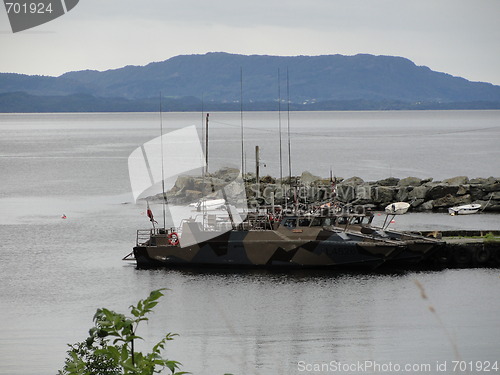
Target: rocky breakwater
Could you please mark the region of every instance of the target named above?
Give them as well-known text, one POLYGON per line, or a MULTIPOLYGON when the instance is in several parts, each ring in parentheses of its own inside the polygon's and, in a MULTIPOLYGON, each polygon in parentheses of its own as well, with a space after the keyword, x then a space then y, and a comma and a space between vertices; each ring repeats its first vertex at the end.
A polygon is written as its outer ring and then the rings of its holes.
MULTIPOLYGON (((339 201, 353 205, 359 205, 368 206, 374 209, 384 209, 388 204, 399 201, 411 203, 412 210, 417 211, 442 210, 455 206, 472 203, 479 203, 487 211, 500 212, 500 179, 495 177, 470 179, 464 175, 440 181, 435 181, 431 178, 425 179, 410 177, 400 179, 392 177, 373 182, 366 182, 357 176, 346 179, 337 179, 338 183, 335 186, 336 197, 339 201)), ((310 182, 309 186, 324 184, 325 180, 319 178, 310 182)), ((305 178, 311 180, 310 175, 305 178)))
POLYGON ((401 201, 410 203, 413 211, 445 210, 449 207, 472 203, 479 203, 488 212, 500 212, 500 178, 491 177, 470 179, 465 176, 454 177, 441 181, 435 181, 431 178, 423 179, 415 177, 409 177, 401 179, 392 177, 376 181, 368 182, 358 177, 344 178, 336 178, 334 184, 328 179, 315 176, 308 172, 304 172, 301 176, 283 181, 283 184, 269 176, 261 178, 257 189, 255 179, 249 178, 247 182, 253 188, 247 189, 250 199, 257 199, 266 203, 270 203, 270 198, 273 194, 276 203, 283 203, 285 197, 292 197, 296 195, 300 203, 313 205, 334 199, 352 205, 360 205, 374 209, 384 209, 388 204, 401 201))
POLYGON ((442 210, 455 206, 472 203, 480 203, 485 211, 500 212, 500 178, 491 177, 470 179, 464 175, 436 182, 431 178, 423 179, 415 177, 409 177, 401 179, 392 177, 376 181, 368 182, 358 177, 336 178, 334 184, 327 178, 322 178, 305 171, 299 176, 281 180, 268 176, 261 177, 258 182, 253 174, 244 175, 245 184, 231 184, 238 176, 238 170, 226 168, 204 177, 179 176, 173 187, 167 193, 167 198, 170 204, 185 204, 193 202, 204 196, 211 197, 219 197, 218 191, 224 186, 227 194, 234 196, 241 195, 244 188, 249 206, 275 203, 284 204, 286 200, 292 201, 296 197, 299 202, 306 205, 316 205, 334 199, 350 205, 362 205, 374 209, 384 209, 388 204, 399 201, 411 203, 412 210, 417 211, 442 210), (228 184, 232 190, 228 191, 228 184))
MULTIPOLYGON (((211 198, 224 198, 221 193, 223 188, 226 196, 231 198, 231 202, 234 203, 239 200, 245 200, 245 185, 239 175, 239 170, 232 168, 224 168, 212 173, 208 173, 204 176, 194 176, 184 175, 178 176, 176 181, 172 187, 166 192, 166 199, 169 204, 176 205, 184 205, 199 201, 202 197, 211 198)), ((149 200, 163 200, 162 194, 158 194, 153 197, 145 198, 149 200)))

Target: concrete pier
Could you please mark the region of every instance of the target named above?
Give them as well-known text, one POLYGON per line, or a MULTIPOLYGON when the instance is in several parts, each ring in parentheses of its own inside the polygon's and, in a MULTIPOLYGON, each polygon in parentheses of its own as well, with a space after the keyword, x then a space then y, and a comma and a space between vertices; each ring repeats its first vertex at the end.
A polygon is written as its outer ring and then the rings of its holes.
POLYGON ((434 252, 430 257, 419 264, 419 268, 439 269, 448 268, 477 268, 481 267, 500 268, 500 231, 445 231, 443 232, 423 232, 422 235, 441 238, 445 244, 434 252))

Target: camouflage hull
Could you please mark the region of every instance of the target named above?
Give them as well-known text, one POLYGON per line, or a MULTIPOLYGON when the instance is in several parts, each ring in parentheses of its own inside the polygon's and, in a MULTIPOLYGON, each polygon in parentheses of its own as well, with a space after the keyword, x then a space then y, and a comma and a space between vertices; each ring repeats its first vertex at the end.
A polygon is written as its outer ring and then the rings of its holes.
POLYGON ((212 267, 251 268, 316 268, 339 269, 360 269, 367 270, 376 268, 403 251, 404 247, 380 241, 370 242, 352 238, 347 234, 322 230, 310 231, 289 231, 282 229, 276 230, 234 230, 223 233, 207 240, 182 247, 171 245, 159 236, 151 238, 147 243, 134 247, 134 254, 138 268, 181 267, 212 267))
POLYGON ((440 245, 434 243, 414 241, 409 240, 405 241, 406 247, 402 252, 388 262, 392 265, 407 265, 416 264, 426 259, 432 254, 437 251, 440 245))
POLYGON ((382 240, 399 242, 405 248, 395 256, 388 260, 388 265, 397 266, 407 266, 418 263, 428 258, 438 250, 445 242, 425 237, 420 235, 408 232, 402 232, 391 230, 384 230, 381 228, 373 227, 368 224, 349 224, 351 225, 338 226, 338 228, 346 229, 351 233, 355 233, 366 236, 374 240, 377 239, 382 240))

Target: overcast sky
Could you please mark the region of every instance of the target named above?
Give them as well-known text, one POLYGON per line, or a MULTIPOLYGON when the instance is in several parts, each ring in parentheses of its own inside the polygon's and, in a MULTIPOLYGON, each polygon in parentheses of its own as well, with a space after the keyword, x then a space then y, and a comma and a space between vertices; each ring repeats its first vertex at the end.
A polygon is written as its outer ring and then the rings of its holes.
POLYGON ((51 22, 29 30, 13 34, 9 25, 6 10, 0 7, 0 72, 10 72, 56 76, 68 71, 88 69, 106 70, 129 65, 145 65, 150 62, 161 61, 180 54, 197 54, 215 51, 245 54, 289 55, 356 54, 360 53, 401 56, 437 71, 444 72, 471 80, 489 82, 500 85, 500 0, 245 0, 80 0, 79 4, 67 14, 51 22))

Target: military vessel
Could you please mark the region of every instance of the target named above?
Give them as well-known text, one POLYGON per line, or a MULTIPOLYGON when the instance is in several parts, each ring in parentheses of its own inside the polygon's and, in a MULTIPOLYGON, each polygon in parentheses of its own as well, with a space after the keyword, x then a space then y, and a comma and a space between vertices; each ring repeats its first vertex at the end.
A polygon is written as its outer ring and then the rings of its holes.
MULTIPOLYGON (((216 178, 208 173, 208 117, 207 113, 205 163, 199 189, 201 194, 208 189, 212 193, 204 196, 203 200, 211 199, 224 204, 225 215, 208 214, 208 203, 202 203, 197 211, 205 211, 192 218, 182 220, 178 228, 166 229, 165 210, 163 228, 155 228, 153 216, 148 213, 153 225, 152 229, 138 230, 136 244, 132 253, 124 259, 135 259, 137 268, 179 267, 284 268, 363 269, 373 269, 406 253, 418 257, 434 245, 427 242, 421 249, 419 243, 402 236, 389 235, 362 224, 363 216, 350 213, 340 215, 335 210, 326 212, 309 212, 299 209, 295 191, 293 209, 285 213, 282 209, 276 210, 273 200, 270 210, 262 207, 239 214, 236 207, 248 211, 244 184, 240 171, 230 178, 216 178)), ((160 141, 155 143, 158 153, 146 152, 141 148, 135 150, 129 159, 129 167, 138 164, 131 175, 139 174, 146 164, 151 183, 165 179, 164 167, 163 136, 160 141), (160 154, 161 178, 154 178, 150 165, 155 154, 160 154)), ((179 149, 167 158, 172 164, 172 156, 184 164, 176 169, 187 171, 199 166, 195 160, 186 167, 184 159, 193 159, 193 155, 199 155, 198 159, 203 160, 196 131, 187 129, 179 136, 179 140, 192 139, 193 146, 179 149)), ((142 192, 147 184, 141 179, 131 179, 135 200, 142 192)), ((175 147, 175 134, 171 133, 165 141, 171 143, 171 147, 166 147, 167 152, 175 147)), ((162 185, 162 199, 165 207, 166 201, 165 189, 162 185)), ((176 175, 175 170, 169 170, 169 174, 176 175)))
POLYGON ((443 241, 434 238, 426 237, 418 233, 389 229, 390 220, 385 219, 387 224, 380 227, 372 225, 374 214, 370 211, 361 210, 363 211, 358 213, 352 212, 346 212, 345 207, 341 212, 336 215, 333 224, 338 228, 350 233, 358 233, 373 238, 395 241, 404 244, 404 250, 389 260, 391 265, 400 264, 417 263, 427 258, 445 244, 443 241))
POLYGON ((184 220, 179 228, 139 230, 133 253, 138 268, 179 267, 299 268, 358 269, 373 269, 394 258, 405 249, 404 243, 353 232, 347 232, 335 227, 331 217, 314 215, 288 215, 276 220, 271 214, 248 214, 247 220, 235 225, 230 218, 222 218, 210 217, 205 221, 193 219, 184 220))

